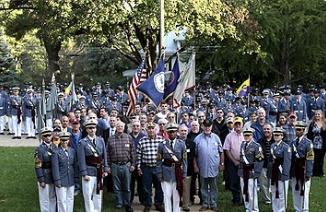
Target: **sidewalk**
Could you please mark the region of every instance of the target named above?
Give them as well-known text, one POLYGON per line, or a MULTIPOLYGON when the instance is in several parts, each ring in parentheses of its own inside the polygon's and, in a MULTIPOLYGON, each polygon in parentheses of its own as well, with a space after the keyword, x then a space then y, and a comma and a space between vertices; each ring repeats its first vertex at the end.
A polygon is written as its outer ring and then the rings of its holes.
POLYGON ((8 131, 5 131, 5 135, 0 135, 0 146, 13 147, 19 147, 24 146, 35 147, 39 145, 39 140, 37 139, 26 139, 27 136, 26 135, 22 135, 22 139, 12 139, 13 135, 7 135, 8 133, 8 131))

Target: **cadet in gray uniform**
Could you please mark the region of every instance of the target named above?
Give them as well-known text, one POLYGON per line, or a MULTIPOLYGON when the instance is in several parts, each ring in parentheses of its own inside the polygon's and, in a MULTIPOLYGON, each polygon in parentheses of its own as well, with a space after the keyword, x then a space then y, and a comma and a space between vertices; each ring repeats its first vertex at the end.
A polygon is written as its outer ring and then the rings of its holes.
POLYGON ((23 114, 26 118, 26 125, 27 135, 27 139, 36 139, 35 135, 36 123, 36 113, 37 99, 34 97, 33 96, 34 90, 30 89, 27 90, 27 95, 23 100, 23 104, 22 108, 23 114))
POLYGON ((183 184, 183 179, 185 179, 187 175, 187 155, 185 143, 178 139, 177 140, 177 136, 178 124, 171 123, 167 126, 167 130, 169 138, 162 143, 159 144, 157 158, 157 176, 161 183, 162 188, 164 195, 164 201, 165 211, 178 212, 180 211, 180 198, 182 198, 183 184))
MULTIPOLYGON (((1 92, 0 93, 0 135, 4 135, 4 130, 6 126, 6 119, 7 103, 7 96, 5 95, 1 92)), ((2 85, 3 84, 0 84, 0 88, 2 85)))
POLYGON ((51 142, 52 136, 52 128, 46 127, 42 128, 40 132, 42 137, 42 142, 36 149, 34 153, 34 160, 36 176, 37 176, 40 208, 40 212, 56 212, 56 198, 52 173, 52 158, 56 153, 57 147, 51 142))
POLYGON ((14 137, 11 138, 14 139, 21 139, 21 127, 22 115, 22 97, 18 95, 19 93, 19 87, 13 87, 13 97, 12 95, 9 99, 10 105, 10 113, 12 120, 12 124, 14 132, 14 137))
POLYGON ((263 168, 264 158, 261 146, 253 140, 254 129, 250 128, 243 129, 244 141, 241 145, 240 150, 240 162, 238 171, 240 178, 241 188, 243 195, 246 212, 259 211, 258 205, 257 190, 257 178, 259 178, 262 168, 263 168))
POLYGON ((306 126, 307 126, 305 122, 299 121, 295 124, 296 134, 296 139, 292 141, 291 145, 292 151, 292 161, 291 170, 292 182, 293 202, 295 211, 299 212, 304 211, 309 211, 309 194, 310 190, 311 180, 313 165, 314 155, 312 142, 304 134, 305 130, 306 126))
POLYGON ((284 131, 282 127, 277 127, 273 130, 273 134, 275 142, 271 145, 269 159, 267 175, 269 179, 271 179, 272 203, 273 211, 282 212, 286 212, 287 200, 288 183, 290 175, 291 159, 292 156, 291 151, 291 147, 282 140, 284 131))
POLYGON ((59 147, 56 154, 52 157, 52 170, 54 182, 56 187, 55 188, 57 199, 57 203, 58 211, 73 212, 74 200, 74 188, 75 183, 78 183, 79 175, 77 165, 77 155, 74 149, 68 146, 70 134, 69 132, 59 132, 60 142, 59 147))
POLYGON ((82 176, 82 186, 85 205, 86 212, 100 212, 102 205, 102 190, 103 188, 102 179, 108 175, 108 167, 106 150, 104 141, 102 137, 96 136, 96 129, 97 121, 93 119, 89 119, 84 125, 88 134, 88 135, 79 142, 78 153, 78 161, 80 172, 82 176))

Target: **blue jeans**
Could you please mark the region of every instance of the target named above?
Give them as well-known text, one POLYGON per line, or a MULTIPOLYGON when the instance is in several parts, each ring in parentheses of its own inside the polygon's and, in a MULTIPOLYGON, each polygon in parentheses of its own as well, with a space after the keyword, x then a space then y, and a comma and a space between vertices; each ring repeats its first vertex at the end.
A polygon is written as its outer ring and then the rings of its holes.
POLYGON ((161 184, 156 174, 157 173, 156 168, 157 167, 152 167, 142 166, 141 169, 143 174, 142 177, 144 197, 143 200, 143 205, 146 207, 151 207, 152 203, 152 185, 154 185, 155 191, 154 204, 155 206, 162 205, 163 203, 163 192, 161 186, 161 184))
POLYGON ((116 199, 116 206, 123 206, 130 205, 131 192, 130 189, 131 174, 130 169, 130 162, 128 163, 120 166, 116 164, 112 163, 111 167, 111 171, 113 182, 114 191, 116 199))
POLYGON ((241 189, 240 184, 240 178, 238 174, 238 167, 234 165, 234 163, 230 160, 228 164, 229 177, 230 183, 230 188, 232 192, 233 198, 233 203, 240 203, 240 193, 241 189))
POLYGON ((217 205, 217 177, 209 178, 205 178, 200 176, 201 187, 202 201, 202 206, 208 207, 208 206, 212 207, 216 207, 217 205), (208 194, 208 190, 210 191, 208 194))

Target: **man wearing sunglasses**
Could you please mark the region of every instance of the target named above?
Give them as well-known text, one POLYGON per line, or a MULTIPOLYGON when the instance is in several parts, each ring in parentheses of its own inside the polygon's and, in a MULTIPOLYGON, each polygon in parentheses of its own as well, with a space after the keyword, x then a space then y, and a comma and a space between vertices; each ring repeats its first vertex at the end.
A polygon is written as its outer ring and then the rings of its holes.
POLYGON ((80 139, 78 150, 78 160, 80 172, 82 176, 82 186, 85 205, 86 211, 94 211, 98 212, 101 211, 102 203, 102 191, 103 187, 102 182, 102 178, 105 178, 108 174, 108 170, 107 155, 104 141, 102 137, 96 136, 96 129, 97 121, 94 119, 89 119, 84 125, 87 132, 87 136, 81 140, 80 139))
POLYGON ((292 163, 291 168, 292 184, 293 202, 295 211, 309 211, 309 195, 311 182, 310 177, 311 179, 312 174, 314 155, 312 142, 305 135, 305 130, 307 126, 305 122, 301 121, 297 121, 295 125, 296 135, 296 139, 293 140, 291 144, 292 152, 292 163))
POLYGON ((42 142, 36 149, 34 153, 34 160, 35 170, 37 178, 38 184, 39 199, 40 205, 40 211, 44 211, 55 212, 56 210, 56 197, 55 193, 54 182, 52 174, 52 161, 51 163, 52 157, 56 154, 57 146, 51 142, 52 138, 52 132, 54 130, 50 127, 45 127, 40 130, 41 138, 42 138, 42 142))

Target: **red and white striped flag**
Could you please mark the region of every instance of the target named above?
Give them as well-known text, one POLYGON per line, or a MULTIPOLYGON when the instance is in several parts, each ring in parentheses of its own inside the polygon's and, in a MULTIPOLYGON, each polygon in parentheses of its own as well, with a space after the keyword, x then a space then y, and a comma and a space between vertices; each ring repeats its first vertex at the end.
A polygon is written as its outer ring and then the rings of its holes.
POLYGON ((130 88, 128 92, 130 102, 128 108, 126 115, 128 117, 133 111, 136 103, 137 97, 137 92, 136 88, 147 79, 147 75, 146 62, 146 55, 137 69, 132 81, 130 88))

